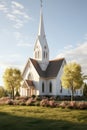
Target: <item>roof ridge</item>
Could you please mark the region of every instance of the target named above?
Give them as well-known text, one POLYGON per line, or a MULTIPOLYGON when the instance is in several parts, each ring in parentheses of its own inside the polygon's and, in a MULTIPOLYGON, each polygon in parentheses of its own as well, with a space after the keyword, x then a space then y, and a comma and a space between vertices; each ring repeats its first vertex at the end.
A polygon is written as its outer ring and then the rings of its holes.
POLYGON ((49 61, 53 61, 64 60, 66 58, 58 58, 54 59, 49 61))

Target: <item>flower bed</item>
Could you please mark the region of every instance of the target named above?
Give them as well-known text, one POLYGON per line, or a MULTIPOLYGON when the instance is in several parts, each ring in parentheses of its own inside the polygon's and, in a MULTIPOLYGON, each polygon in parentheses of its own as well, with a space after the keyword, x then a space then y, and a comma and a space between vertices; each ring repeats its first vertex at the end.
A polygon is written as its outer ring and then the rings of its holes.
POLYGON ((4 98, 0 98, 0 105, 20 105, 24 106, 22 105, 31 106, 37 106, 48 107, 55 108, 55 107, 59 108, 63 108, 64 110, 64 108, 75 109, 87 109, 87 102, 83 101, 57 101, 53 98, 43 98, 41 99, 40 97, 38 101, 38 98, 34 97, 35 98, 31 97, 27 98, 29 97, 21 97, 17 98, 17 96, 14 100, 8 97, 2 97, 4 98))

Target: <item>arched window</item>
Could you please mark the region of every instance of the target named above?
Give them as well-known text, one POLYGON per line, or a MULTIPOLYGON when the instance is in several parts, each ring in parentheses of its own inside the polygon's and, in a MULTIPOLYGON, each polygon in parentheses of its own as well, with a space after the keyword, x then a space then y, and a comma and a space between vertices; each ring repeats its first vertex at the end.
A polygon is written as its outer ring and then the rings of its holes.
POLYGON ((44 81, 42 84, 42 91, 44 94, 44 81))
POLYGON ((44 49, 46 49, 46 46, 44 46, 44 49))
POLYGON ((62 93, 62 88, 63 90, 61 79, 60 81, 60 93, 62 93))
POLYGON ((39 57, 39 50, 38 52, 38 59, 39 57))
POLYGON ((52 83, 50 81, 49 88, 49 92, 52 93, 52 83))
POLYGON ((45 50, 44 52, 44 59, 45 57, 45 50))
POLYGON ((46 53, 46 59, 47 57, 47 51, 46 53))
POLYGON ((62 93, 62 86, 61 84, 60 93, 62 93))
POLYGON ((28 79, 31 80, 32 80, 33 75, 32 75, 31 71, 28 75, 28 79))

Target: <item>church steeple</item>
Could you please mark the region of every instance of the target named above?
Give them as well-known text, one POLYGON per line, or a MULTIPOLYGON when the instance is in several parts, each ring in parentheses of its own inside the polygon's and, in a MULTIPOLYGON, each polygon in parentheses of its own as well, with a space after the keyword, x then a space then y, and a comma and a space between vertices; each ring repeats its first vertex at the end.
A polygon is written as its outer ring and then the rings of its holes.
POLYGON ((43 16, 42 9, 42 0, 41 1, 41 5, 40 16, 40 20, 38 34, 35 45, 34 50, 34 59, 36 59, 37 60, 39 64, 42 69, 42 70, 46 70, 47 67, 49 62, 49 50, 46 38, 44 28, 43 16))
POLYGON ((44 37, 45 35, 44 26, 43 17, 42 8, 42 4, 41 7, 40 16, 40 20, 39 27, 38 36, 44 37))

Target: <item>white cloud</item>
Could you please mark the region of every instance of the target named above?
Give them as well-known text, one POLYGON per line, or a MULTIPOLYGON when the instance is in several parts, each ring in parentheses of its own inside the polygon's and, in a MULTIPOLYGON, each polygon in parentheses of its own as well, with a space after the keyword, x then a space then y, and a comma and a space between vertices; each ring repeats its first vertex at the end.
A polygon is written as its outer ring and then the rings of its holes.
POLYGON ((12 1, 12 5, 20 9, 24 9, 24 6, 21 4, 15 1, 12 1))
POLYGON ((24 24, 19 22, 17 23, 13 26, 13 27, 17 29, 21 28, 23 25, 24 24))
POLYGON ((65 47, 63 48, 67 50, 69 49, 72 49, 73 47, 71 44, 65 47))
POLYGON ((7 13, 8 11, 8 10, 4 3, 0 3, 0 11, 4 11, 2 12, 7 13))
POLYGON ((87 74, 87 42, 83 42, 85 43, 80 44, 74 48, 68 49, 66 51, 66 49, 57 56, 57 58, 61 57, 65 57, 68 62, 70 62, 74 61, 80 64, 81 64, 83 73, 86 74, 87 74))
POLYGON ((30 43, 18 43, 17 46, 26 47, 31 47, 33 45, 30 43))
POLYGON ((7 12, 7 16, 10 20, 15 21, 16 20, 16 16, 12 14, 8 13, 7 12))
POLYGON ((2 11, 9 20, 12 21, 13 25, 14 28, 18 29, 22 27, 22 25, 23 27, 25 23, 32 19, 27 13, 25 8, 21 3, 14 1, 4 1, 3 3, 3 0, 1 0, 0 7, 0 11, 2 11))

